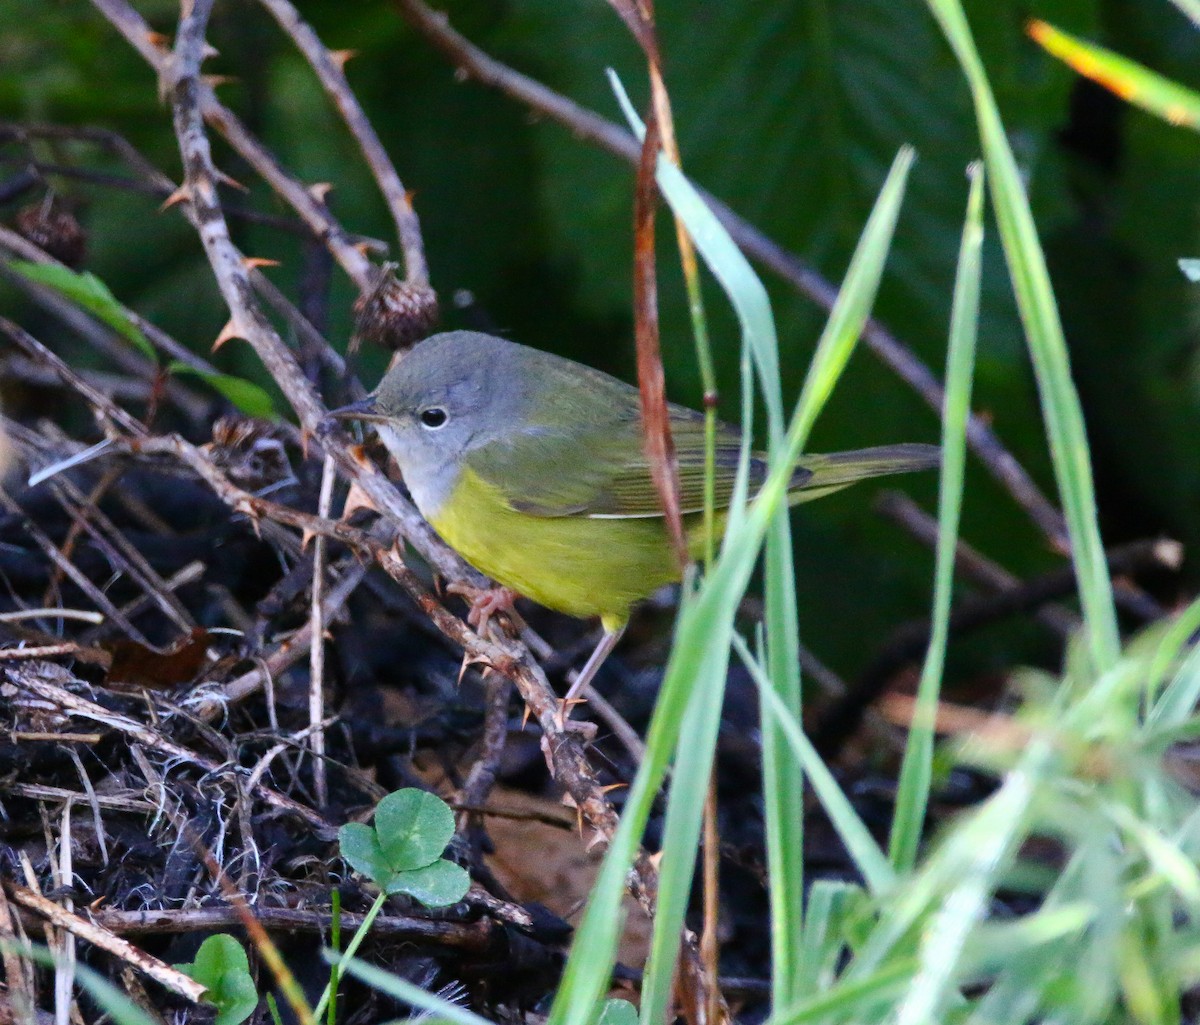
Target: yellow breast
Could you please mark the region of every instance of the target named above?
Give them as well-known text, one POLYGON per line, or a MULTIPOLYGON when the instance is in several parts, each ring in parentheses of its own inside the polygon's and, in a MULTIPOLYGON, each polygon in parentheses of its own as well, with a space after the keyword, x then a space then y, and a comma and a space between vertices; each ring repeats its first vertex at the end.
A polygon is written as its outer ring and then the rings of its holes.
POLYGON ((548 607, 578 617, 600 616, 609 630, 627 621, 631 605, 679 577, 662 522, 656 518, 620 519, 577 516, 537 517, 511 509, 500 491, 467 469, 430 521, 441 537, 475 567, 505 586, 548 607))

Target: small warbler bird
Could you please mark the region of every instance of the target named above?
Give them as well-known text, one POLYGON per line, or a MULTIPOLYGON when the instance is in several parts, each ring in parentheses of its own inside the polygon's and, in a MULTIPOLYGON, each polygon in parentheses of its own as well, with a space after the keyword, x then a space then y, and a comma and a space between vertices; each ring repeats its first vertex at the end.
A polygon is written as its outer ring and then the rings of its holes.
MULTIPOLYGON (((638 390, 613 377, 573 361, 482 333, 458 331, 431 336, 402 357, 368 398, 333 412, 332 417, 370 422, 395 459, 418 510, 448 544, 485 575, 547 607, 581 618, 599 617, 605 633, 568 693, 568 700, 584 688, 622 634, 634 604, 681 575, 645 453, 638 390)), ((793 473, 788 498, 792 504, 825 495, 865 478, 930 468, 938 463, 939 451, 934 445, 901 444, 826 455, 805 455, 793 473)), ((704 549, 704 416, 672 403, 668 413, 678 462, 681 508, 690 553, 697 558, 704 549)), ((741 430, 721 423, 717 430, 715 467, 716 531, 723 532, 741 449, 741 430)), ((766 457, 754 454, 749 469, 752 490, 766 478, 766 457)))

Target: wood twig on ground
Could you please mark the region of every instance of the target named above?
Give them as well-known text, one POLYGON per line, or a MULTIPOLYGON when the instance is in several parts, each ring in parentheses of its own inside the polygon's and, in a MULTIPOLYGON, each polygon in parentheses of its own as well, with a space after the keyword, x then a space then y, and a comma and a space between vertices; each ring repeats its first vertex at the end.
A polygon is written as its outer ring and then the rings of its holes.
POLYGON ((3 886, 12 902, 33 912, 59 929, 113 955, 154 979, 168 989, 195 1003, 200 1003, 206 988, 178 970, 141 950, 95 919, 88 920, 68 910, 46 897, 10 880, 3 886))

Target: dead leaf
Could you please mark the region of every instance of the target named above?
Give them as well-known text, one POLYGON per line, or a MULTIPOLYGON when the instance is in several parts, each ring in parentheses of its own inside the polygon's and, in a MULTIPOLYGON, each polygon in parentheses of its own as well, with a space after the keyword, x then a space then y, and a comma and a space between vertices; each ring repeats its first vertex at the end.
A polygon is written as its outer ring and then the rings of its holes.
POLYGON ((208 631, 198 627, 164 652, 159 652, 137 642, 123 638, 107 646, 113 659, 105 683, 115 689, 169 689, 194 680, 204 665, 209 636, 208 631))

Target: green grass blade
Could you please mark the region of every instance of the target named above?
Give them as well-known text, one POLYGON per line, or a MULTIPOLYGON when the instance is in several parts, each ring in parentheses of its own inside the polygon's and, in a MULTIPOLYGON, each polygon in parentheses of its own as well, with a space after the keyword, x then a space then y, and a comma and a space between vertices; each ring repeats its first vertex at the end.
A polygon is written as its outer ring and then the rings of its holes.
POLYGON ((931 784, 935 717, 941 686, 949 628, 955 554, 963 492, 966 450, 965 428, 969 411, 978 323, 983 231, 982 219, 984 176, 981 165, 973 164, 969 172, 971 183, 953 299, 943 415, 942 454, 936 558, 933 626, 918 688, 916 704, 899 781, 889 852, 893 866, 901 873, 910 871, 915 863, 931 784))
MULTIPOLYGON (((625 879, 678 736, 693 691, 721 684, 727 667, 735 614, 772 519, 785 500, 789 480, 812 423, 850 355, 872 303, 886 257, 912 159, 910 149, 899 154, 862 237, 833 316, 820 341, 806 387, 788 433, 786 451, 771 463, 767 479, 748 512, 729 527, 718 561, 695 595, 684 600, 676 626, 676 636, 647 740, 647 752, 631 788, 620 825, 604 861, 580 926, 549 1018, 556 1025, 589 1025, 607 987, 620 930, 619 910, 625 879)), ((675 167, 659 160, 659 180, 669 201, 686 223, 706 261, 709 255, 690 216, 695 209, 702 214, 708 210, 675 167)), ((665 937, 677 938, 682 918, 679 892, 661 895, 657 927, 665 937)), ((653 971, 668 976, 669 958, 658 958, 653 971)), ((712 268, 723 284, 730 267, 712 268)), ((745 267, 744 260, 730 241, 727 247, 745 267)), ((677 855, 694 858, 694 849, 677 855)))
POLYGON ((906 990, 916 969, 915 958, 905 958, 893 962, 866 976, 842 982, 826 992, 808 999, 772 1016, 767 1025, 814 1025, 819 1022, 884 1022, 887 1018, 887 1013, 906 990))
POLYGON ((998 226, 1033 362, 1057 483, 1064 509, 1083 612, 1088 650, 1095 669, 1103 672, 1117 661, 1120 645, 1111 584, 1098 527, 1092 472, 1081 408, 1071 376, 1067 347, 1044 257, 1017 164, 1010 147, 988 79, 959 0, 926 0, 962 67, 973 98, 998 226))
MULTIPOLYGON (((135 1003, 121 990, 93 969, 83 963, 76 963, 73 969, 76 981, 92 998, 101 1009, 119 1025, 155 1025, 154 1019, 135 1003)), ((10 951, 20 957, 52 969, 58 964, 55 955, 45 947, 36 945, 26 946, 9 941, 0 940, 0 950, 10 951)))
POLYGON ((832 986, 843 950, 846 919, 866 899, 862 888, 849 883, 820 879, 813 882, 809 892, 804 920, 803 949, 800 960, 801 972, 798 982, 803 995, 809 996, 826 991, 832 986))
POLYGON ((733 638, 734 647, 764 698, 766 705, 807 773, 813 789, 871 893, 879 898, 895 885, 896 877, 885 855, 796 720, 775 692, 765 671, 741 637, 735 634, 733 638))
MULTIPOLYGON (((1154 703, 1146 717, 1145 728, 1149 731, 1178 728, 1190 718, 1200 698, 1200 645, 1196 645, 1154 703)), ((1155 687, 1169 666, 1178 660, 1184 647, 1200 628, 1200 600, 1197 600, 1181 613, 1167 630, 1147 676, 1147 686, 1155 687)))
MULTIPOLYGON (((892 953, 898 942, 938 903, 945 916, 926 935, 942 937, 978 919, 977 893, 991 888, 1026 831, 1032 802, 1054 761, 1054 748, 1049 740, 1038 737, 1031 741, 1014 769, 1008 773, 999 790, 957 825, 942 843, 924 862, 920 870, 889 896, 878 923, 847 973, 854 976, 875 971, 892 953)), ((923 950, 922 969, 930 985, 947 985, 961 953, 942 944, 939 939, 936 950, 923 950)))
POLYGON ((1172 2, 1186 17, 1190 19, 1197 28, 1200 28, 1200 0, 1172 0, 1172 2))
MULTIPOLYGON (((784 429, 784 416, 781 392, 776 332, 768 292, 755 272, 707 204, 701 199, 682 171, 660 154, 657 165, 656 178, 673 212, 683 220, 701 256, 733 304, 743 339, 750 347, 763 387, 763 396, 767 411, 769 435, 781 437, 784 429)), ((608 74, 610 84, 632 130, 640 142, 644 137, 645 128, 617 75, 611 69, 608 74)))
POLYGON ((1031 37, 1048 52, 1065 63, 1081 75, 1095 82, 1124 100, 1141 108, 1172 124, 1200 131, 1200 94, 1177 83, 1123 56, 1062 31, 1043 21, 1035 19, 1029 23, 1028 31, 1031 37))

